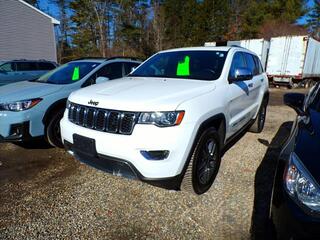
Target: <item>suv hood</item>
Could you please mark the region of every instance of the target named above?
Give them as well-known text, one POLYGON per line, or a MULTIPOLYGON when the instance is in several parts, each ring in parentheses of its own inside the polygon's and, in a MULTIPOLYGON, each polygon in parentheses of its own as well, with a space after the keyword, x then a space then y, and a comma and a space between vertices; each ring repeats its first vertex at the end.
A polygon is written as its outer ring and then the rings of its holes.
POLYGON ((36 82, 22 81, 24 82, 19 82, 10 84, 0 87, 0 103, 10 102, 29 99, 41 97, 45 96, 60 90, 63 87, 60 85, 41 83, 36 82))
POLYGON ((96 107, 100 108, 129 111, 167 111, 174 110, 183 102, 213 90, 215 88, 215 84, 211 82, 205 81, 177 79, 153 78, 140 78, 136 77, 132 78, 128 77, 120 80, 115 80, 100 84, 95 85, 78 91, 70 95, 69 100, 78 104, 87 105, 89 101, 98 102, 96 107))

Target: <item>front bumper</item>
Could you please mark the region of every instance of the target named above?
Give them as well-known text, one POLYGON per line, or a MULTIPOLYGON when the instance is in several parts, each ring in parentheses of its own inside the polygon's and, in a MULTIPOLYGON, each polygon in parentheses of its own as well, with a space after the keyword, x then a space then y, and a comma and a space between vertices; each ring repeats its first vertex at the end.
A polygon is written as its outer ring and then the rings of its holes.
POLYGON ((28 110, 19 112, 0 111, 0 141, 21 141, 36 137, 43 136, 44 134, 44 125, 42 121, 43 117, 43 112, 36 107, 35 107, 28 110), (17 127, 21 129, 21 133, 14 134, 17 127))
POLYGON ((32 138, 29 132, 29 122, 22 122, 24 123, 14 124, 10 125, 10 130, 9 135, 5 137, 1 135, 0 136, 0 142, 14 142, 27 141, 31 139, 33 139, 32 138))
POLYGON ((71 143, 65 141, 64 144, 66 150, 71 154, 78 160, 84 163, 96 168, 114 175, 136 180, 139 180, 155 186, 167 189, 174 190, 179 190, 182 179, 182 175, 178 175, 174 177, 157 179, 150 179, 145 177, 129 162, 125 160, 99 154, 95 156, 90 156, 76 150, 71 143))
MULTIPOLYGON (((60 123, 62 139, 64 143, 74 144, 73 136, 75 134, 89 138, 94 139, 96 151, 99 156, 105 159, 122 159, 132 167, 134 167, 134 171, 139 179, 164 179, 176 177, 182 174, 183 170, 194 140, 197 130, 194 125, 188 124, 164 128, 160 128, 153 125, 147 125, 137 124, 134 129, 131 135, 125 135, 102 132, 82 127, 74 124, 69 121, 66 114, 60 123), (141 151, 169 151, 168 158, 161 160, 147 160, 141 153, 141 151)), ((81 158, 83 162, 83 156, 81 158)))

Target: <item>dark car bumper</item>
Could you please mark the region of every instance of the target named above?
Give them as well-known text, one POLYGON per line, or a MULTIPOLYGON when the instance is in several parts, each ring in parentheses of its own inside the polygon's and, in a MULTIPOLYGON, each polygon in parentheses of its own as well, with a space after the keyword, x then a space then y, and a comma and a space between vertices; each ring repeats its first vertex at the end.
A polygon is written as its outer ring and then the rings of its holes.
POLYGON ((272 208, 272 218, 273 224, 275 228, 277 239, 320 239, 320 217, 308 213, 304 210, 287 194, 283 188, 282 188, 274 198, 272 208))
POLYGON ((139 180, 155 186, 171 190, 180 190, 180 187, 182 179, 181 175, 173 176, 175 177, 156 179, 152 179, 144 177, 131 163, 125 160, 103 155, 97 153, 94 155, 91 154, 89 155, 76 148, 68 141, 64 141, 64 145, 66 150, 73 154, 75 158, 82 162, 98 169, 109 173, 118 176, 120 176, 131 179, 139 180))
POLYGON ((10 125, 10 132, 9 136, 5 137, 1 135, 0 136, 0 142, 19 142, 28 141, 32 139, 33 137, 30 135, 29 130, 29 122, 24 122, 22 123, 10 125))

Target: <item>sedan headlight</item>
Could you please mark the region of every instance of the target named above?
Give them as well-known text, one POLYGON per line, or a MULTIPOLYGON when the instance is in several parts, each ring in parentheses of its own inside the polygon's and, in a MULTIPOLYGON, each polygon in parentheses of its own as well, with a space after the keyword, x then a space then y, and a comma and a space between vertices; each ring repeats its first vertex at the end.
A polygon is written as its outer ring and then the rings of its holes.
POLYGON ((320 211, 320 187, 308 171, 303 165, 298 157, 295 153, 291 153, 290 160, 288 165, 284 176, 285 186, 288 193, 291 197, 300 202, 307 207, 312 210, 316 211, 320 211))
POLYGON ((15 102, 7 103, 0 104, 0 110, 10 111, 14 111, 18 112, 19 111, 23 111, 31 108, 38 104, 42 99, 41 98, 37 98, 35 99, 23 100, 15 102))
POLYGON ((165 127, 178 125, 182 122, 185 112, 183 111, 173 111, 169 112, 149 112, 141 113, 138 122, 140 124, 153 124, 159 127, 165 127))

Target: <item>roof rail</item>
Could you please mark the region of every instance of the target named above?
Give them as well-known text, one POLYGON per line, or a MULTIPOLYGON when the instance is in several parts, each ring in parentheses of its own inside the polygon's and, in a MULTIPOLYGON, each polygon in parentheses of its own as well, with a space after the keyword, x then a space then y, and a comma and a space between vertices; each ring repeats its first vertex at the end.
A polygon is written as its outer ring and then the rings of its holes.
POLYGON ((41 62, 39 61, 44 62, 54 62, 54 61, 43 59, 34 60, 32 59, 14 59, 12 60, 7 60, 10 61, 28 61, 32 62, 30 61, 35 62, 41 62))
POLYGON ((94 57, 88 56, 90 57, 83 57, 71 60, 74 61, 78 60, 91 59, 96 59, 107 60, 107 58, 105 57, 94 57))
POLYGON ((99 59, 107 61, 117 59, 128 59, 137 61, 141 61, 143 60, 135 57, 119 56, 114 56, 112 57, 108 57, 110 58, 104 57, 83 57, 76 59, 71 60, 74 61, 79 60, 92 59, 99 59))
POLYGON ((122 56, 115 56, 113 57, 107 58, 107 60, 121 59, 125 59, 137 61, 141 61, 143 60, 136 57, 122 56))
POLYGON ((32 60, 22 59, 14 59, 12 60, 10 61, 30 61, 32 60))

